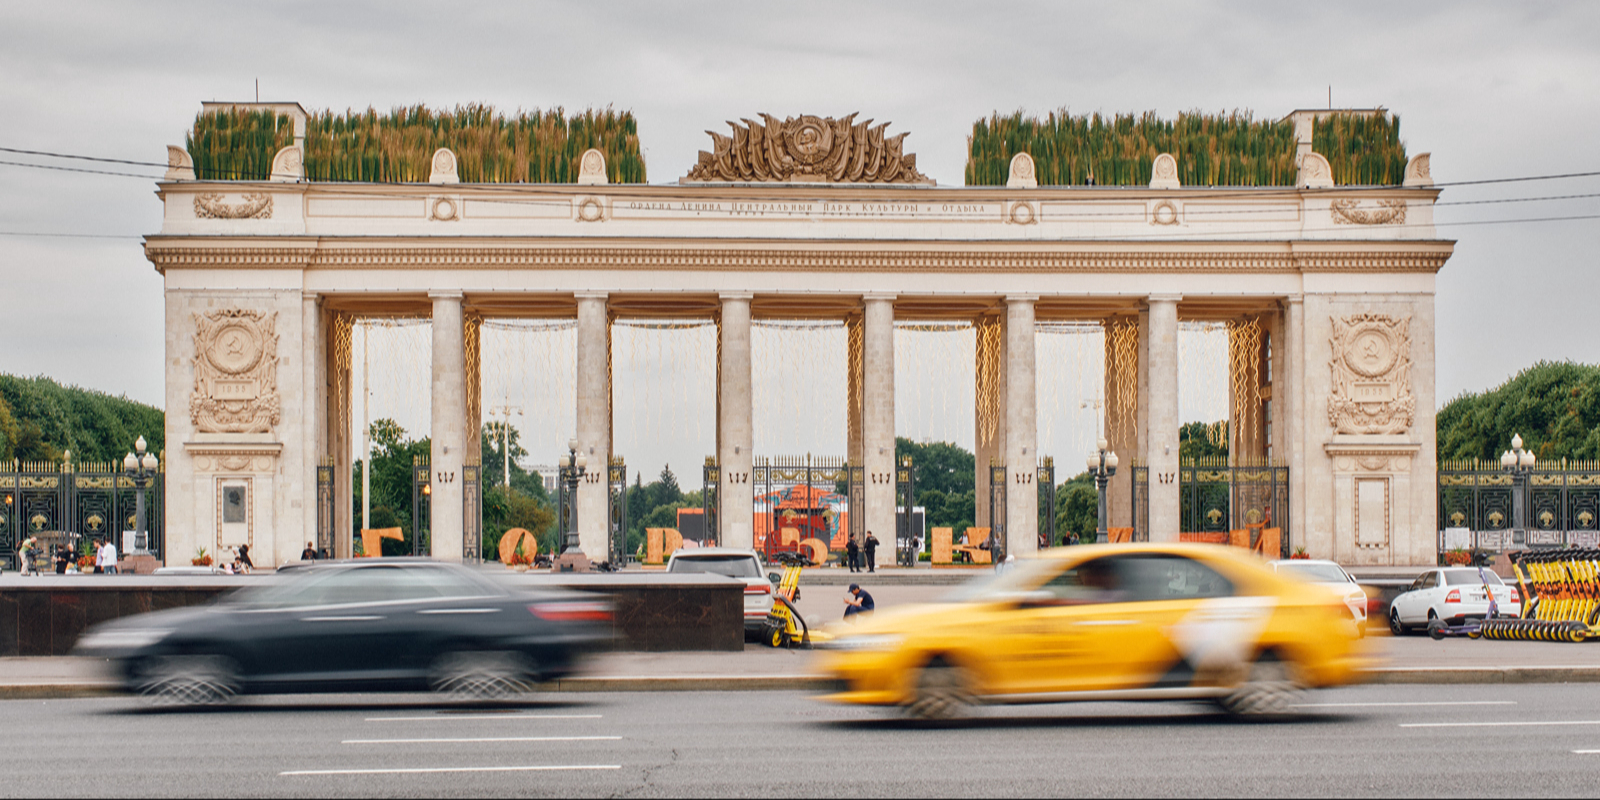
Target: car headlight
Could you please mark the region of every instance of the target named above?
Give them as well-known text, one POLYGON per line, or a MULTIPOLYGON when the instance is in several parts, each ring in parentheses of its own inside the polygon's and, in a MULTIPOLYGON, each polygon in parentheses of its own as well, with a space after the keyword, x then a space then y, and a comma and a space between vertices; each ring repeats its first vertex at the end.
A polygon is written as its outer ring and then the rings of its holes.
POLYGON ((172 633, 172 629, 114 629, 88 634, 78 641, 78 647, 83 649, 102 650, 131 650, 153 645, 172 633))
POLYGON ((847 636, 817 645, 822 649, 850 652, 873 651, 886 651, 893 650, 899 647, 903 641, 904 637, 897 634, 878 634, 874 635, 847 636))

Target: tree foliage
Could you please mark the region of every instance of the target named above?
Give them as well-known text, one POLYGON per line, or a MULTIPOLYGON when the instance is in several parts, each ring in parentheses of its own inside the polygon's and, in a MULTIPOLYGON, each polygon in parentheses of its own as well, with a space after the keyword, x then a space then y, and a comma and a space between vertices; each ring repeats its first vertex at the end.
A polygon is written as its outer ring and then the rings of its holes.
POLYGON ((75 462, 119 462, 141 435, 146 439, 149 450, 160 455, 164 448, 164 415, 161 409, 131 400, 73 386, 63 386, 49 378, 41 376, 30 378, 0 374, 0 459, 56 461, 69 449, 75 462))
POLYGON ((1480 393, 1465 393, 1448 402, 1437 414, 1438 459, 1494 459, 1509 447, 1513 434, 1521 434, 1525 447, 1542 460, 1560 459, 1600 459, 1600 365, 1540 361, 1497 387, 1480 393))

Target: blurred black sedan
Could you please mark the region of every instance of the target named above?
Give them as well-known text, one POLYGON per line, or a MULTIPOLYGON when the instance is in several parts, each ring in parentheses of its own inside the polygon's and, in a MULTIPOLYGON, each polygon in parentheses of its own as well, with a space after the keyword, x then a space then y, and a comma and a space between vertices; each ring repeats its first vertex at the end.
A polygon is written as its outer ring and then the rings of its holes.
POLYGON ((109 659, 124 690, 171 702, 193 704, 225 702, 237 694, 432 690, 475 697, 501 697, 571 673, 584 653, 600 648, 610 638, 610 604, 592 595, 566 591, 515 592, 463 567, 420 559, 366 559, 300 568, 271 584, 234 593, 211 605, 169 610, 119 619, 90 628, 74 647, 77 655, 109 659))

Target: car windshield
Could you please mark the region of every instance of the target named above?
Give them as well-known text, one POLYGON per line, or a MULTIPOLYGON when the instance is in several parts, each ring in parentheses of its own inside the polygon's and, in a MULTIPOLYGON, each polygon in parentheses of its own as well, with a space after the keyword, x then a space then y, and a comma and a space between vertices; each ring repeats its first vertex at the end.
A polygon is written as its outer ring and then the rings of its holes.
POLYGON ((1497 574, 1484 569, 1481 578, 1478 569, 1458 568, 1460 569, 1444 569, 1445 581, 1446 585, 1483 585, 1486 578, 1489 585, 1504 585, 1497 574))
POLYGON ((1310 582, 1342 583, 1349 582, 1341 567, 1331 564, 1277 564, 1276 568, 1278 572, 1310 582))
POLYGON ((707 555, 705 556, 680 556, 673 559, 667 572, 676 573, 710 573, 735 578, 760 577, 760 572, 754 556, 736 555, 707 555))

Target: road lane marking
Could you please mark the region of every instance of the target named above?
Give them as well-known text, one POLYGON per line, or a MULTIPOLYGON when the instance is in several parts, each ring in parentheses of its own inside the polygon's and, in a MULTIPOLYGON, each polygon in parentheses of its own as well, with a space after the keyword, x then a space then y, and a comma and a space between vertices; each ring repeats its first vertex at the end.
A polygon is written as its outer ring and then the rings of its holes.
POLYGON ((502 742, 539 742, 620 740, 622 736, 551 736, 549 737, 489 737, 467 738, 422 738, 400 739, 367 739, 343 740, 341 744, 392 744, 415 743, 479 743, 502 742))
POLYGON ((1476 706, 1499 705, 1514 705, 1517 701, 1447 701, 1429 702, 1419 701, 1417 702, 1364 702, 1296 704, 1291 707, 1298 708, 1328 708, 1351 707, 1406 707, 1429 706, 1476 706))
POLYGON ((310 770, 286 771, 278 773, 282 776, 362 775, 389 774, 422 774, 476 772, 553 771, 614 770, 621 769, 620 765, 572 765, 570 766, 514 766, 414 768, 310 770))
POLYGON ((603 717, 597 714, 587 715, 528 715, 480 714, 474 715, 466 714, 452 715, 365 718, 366 722, 407 721, 443 721, 466 720, 496 720, 519 719, 598 719, 603 717))
POLYGON ((1506 727, 1539 726, 1600 725, 1600 720, 1591 720, 1587 721, 1510 721, 1476 722, 1415 723, 1401 724, 1398 727, 1407 728, 1477 727, 1506 727))
POLYGON ((1573 750, 1572 752, 1576 754, 1600 754, 1600 750, 1594 750, 1573 750))

